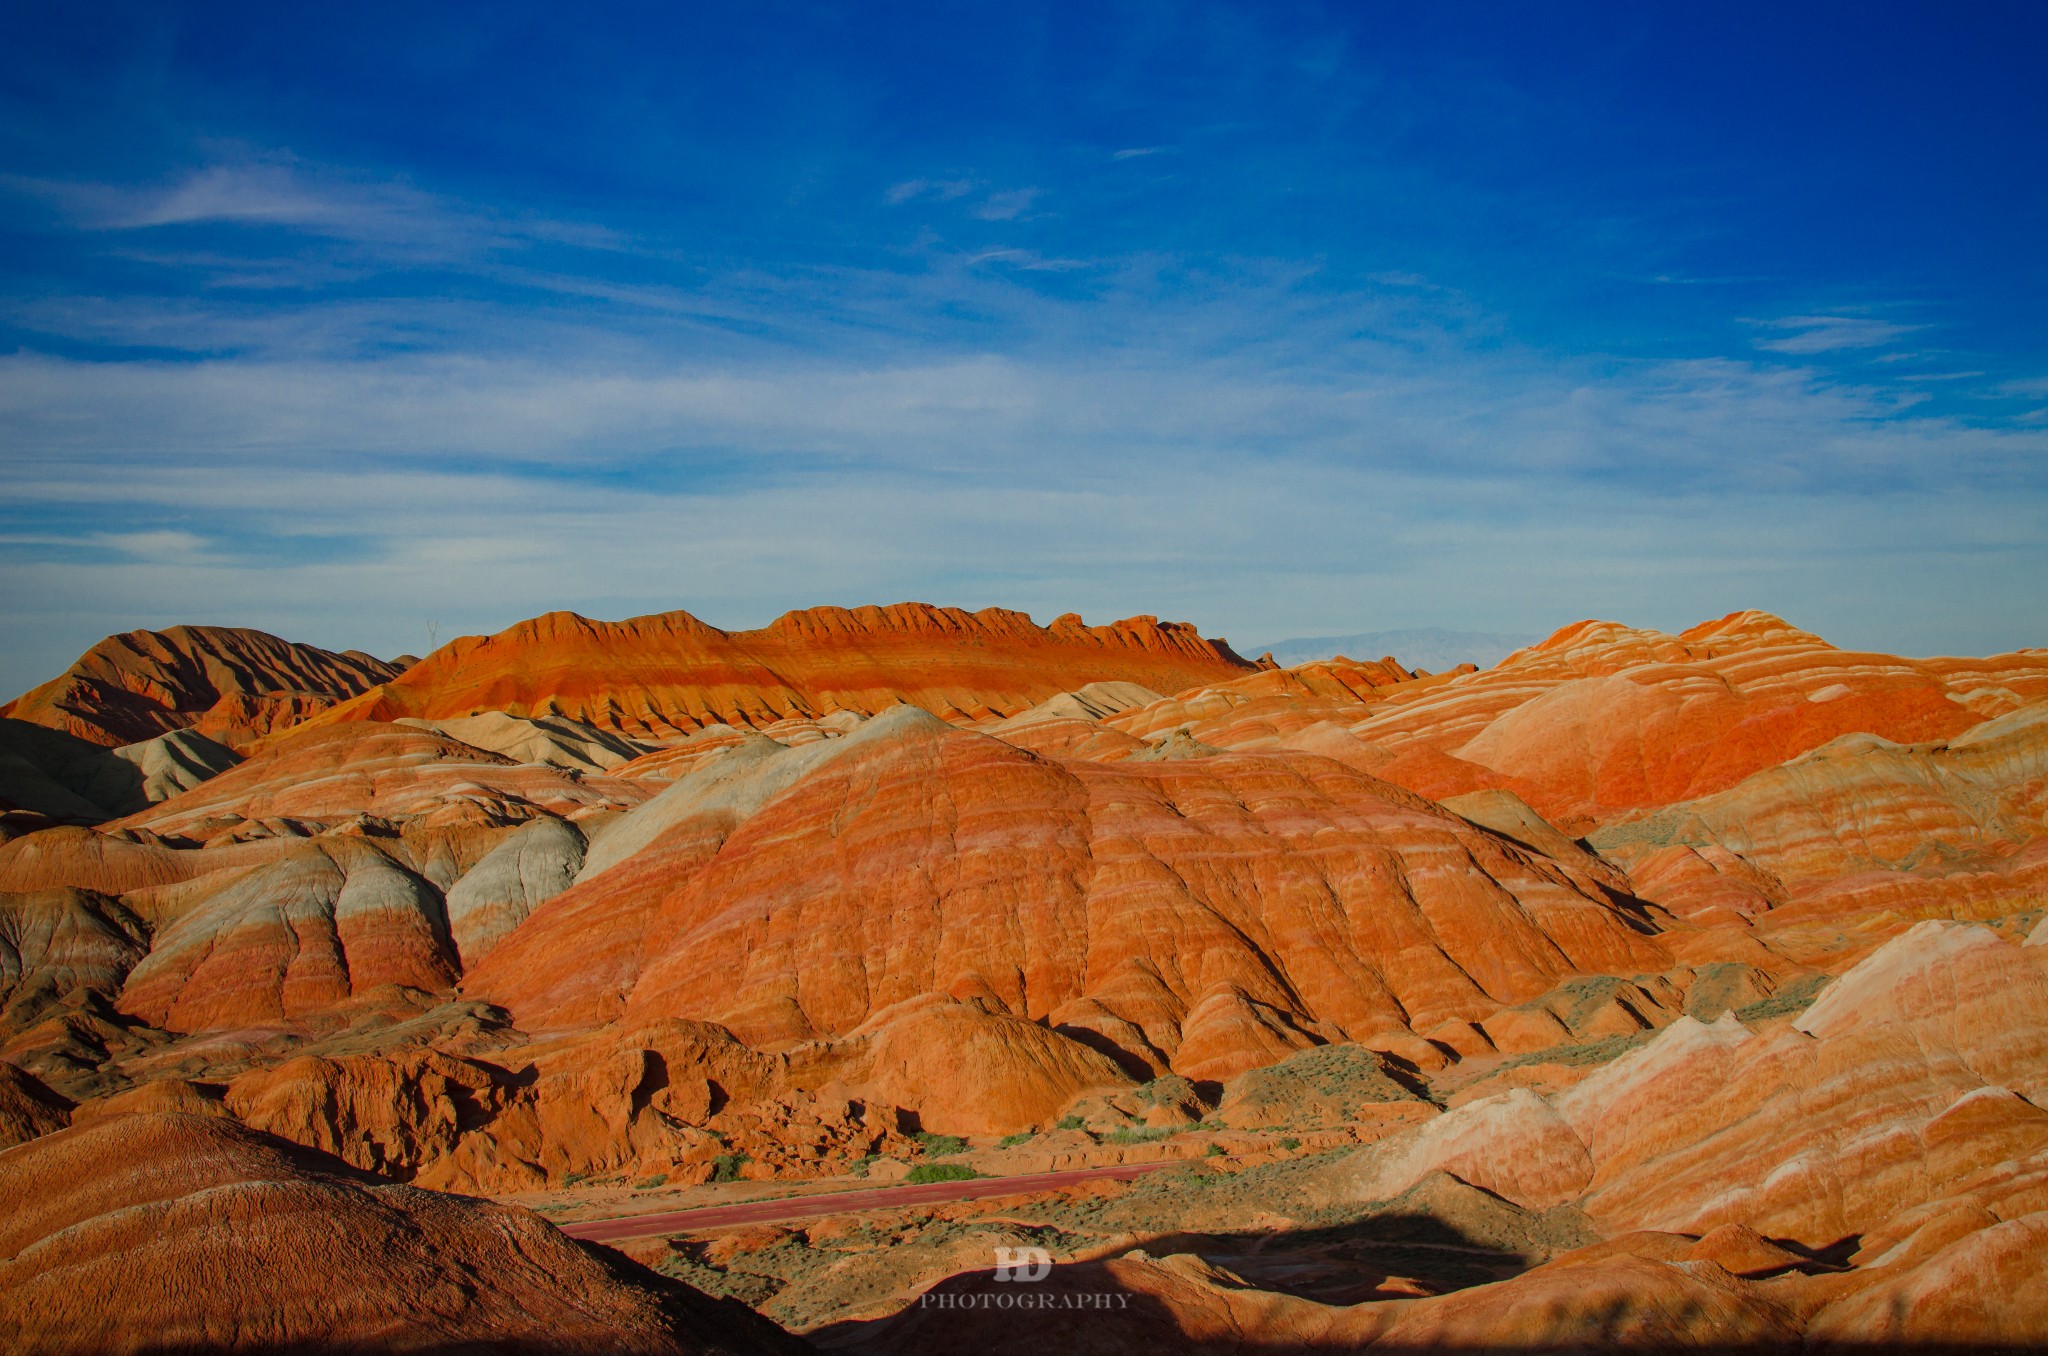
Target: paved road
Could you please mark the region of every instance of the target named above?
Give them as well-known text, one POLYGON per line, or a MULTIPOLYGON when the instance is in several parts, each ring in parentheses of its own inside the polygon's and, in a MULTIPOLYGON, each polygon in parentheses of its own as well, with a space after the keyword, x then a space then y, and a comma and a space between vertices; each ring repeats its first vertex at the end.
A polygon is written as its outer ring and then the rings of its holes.
POLYGON ((839 1214, 1054 1190, 1078 1183, 1102 1179, 1129 1180, 1159 1169, 1183 1164, 1186 1160, 1167 1160, 1088 1169, 848 1191, 568 1223, 557 1226, 572 1237, 605 1243, 741 1224, 782 1223, 839 1214))

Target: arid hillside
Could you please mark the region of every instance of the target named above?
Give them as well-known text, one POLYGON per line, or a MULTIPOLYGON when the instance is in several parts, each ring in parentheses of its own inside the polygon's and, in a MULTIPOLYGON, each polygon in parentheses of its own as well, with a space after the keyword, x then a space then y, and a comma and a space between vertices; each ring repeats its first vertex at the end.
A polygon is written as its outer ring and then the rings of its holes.
POLYGON ((242 632, 194 628, 114 637, 10 707, 0 822, 0 1147, 0 1174, 35 1202, 0 1255, 0 1330, 21 1350, 148 1350, 159 1325, 217 1349, 404 1344, 378 1317, 425 1295, 419 1350, 467 1340, 540 1350, 781 1350, 798 1339, 871 1352, 1389 1349, 2048 1341, 2048 650, 1949 660, 1848 653, 1771 615, 1745 611, 1675 635, 1586 621, 1483 670, 1422 674, 1389 657, 1259 669, 1186 626, 1143 617, 1105 627, 909 605, 792 613, 759 632, 723 633, 681 613, 603 624, 560 613, 447 646, 404 670, 242 632), (619 1256, 547 1225, 885 1183, 1169 1164, 1146 1177, 793 1223, 650 1230, 619 1256), (1044 1247, 1059 1263, 1045 1292, 1124 1294, 1115 1318, 1087 1327, 926 1298, 987 1293, 992 1247, 1044 1247), (167 1244, 144 1274, 121 1270, 134 1207, 167 1244), (223 1229, 252 1238, 247 1286, 184 1286, 230 1265, 223 1229), (349 1286, 308 1287, 301 1254, 349 1286))
POLYGON ((411 661, 410 655, 390 663, 356 651, 339 654, 248 629, 181 625, 162 632, 136 631, 109 637, 82 655, 65 673, 0 707, 0 716, 41 725, 109 746, 126 745, 180 729, 192 729, 236 748, 400 675, 411 661))
POLYGON ((757 728, 790 718, 875 714, 898 702, 916 705, 947 719, 968 720, 1011 714, 1059 692, 1098 681, 1123 680, 1169 691, 1242 674, 1253 668, 1221 642, 1204 639, 1190 626, 1143 616, 1092 628, 1070 613, 1041 628, 1023 614, 993 608, 975 613, 905 602, 887 607, 821 608, 789 613, 757 631, 724 632, 680 611, 610 623, 554 612, 488 637, 464 637, 445 646, 401 676, 338 708, 324 720, 442 719, 498 711, 521 717, 557 716, 638 737, 669 738, 719 723, 757 728))

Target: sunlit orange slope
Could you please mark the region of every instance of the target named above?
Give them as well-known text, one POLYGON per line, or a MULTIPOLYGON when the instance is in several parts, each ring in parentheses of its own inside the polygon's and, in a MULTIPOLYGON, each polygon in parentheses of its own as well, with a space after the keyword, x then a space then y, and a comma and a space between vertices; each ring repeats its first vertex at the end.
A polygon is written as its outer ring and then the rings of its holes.
POLYGON ((442 648, 401 676, 317 718, 322 722, 459 717, 482 711, 561 715, 625 733, 661 739, 716 723, 758 727, 794 716, 824 715, 840 709, 869 715, 905 701, 957 722, 1013 714, 1055 694, 1098 681, 1128 681, 1166 692, 1241 676, 1254 668, 1220 640, 1204 639, 1192 626, 1143 616, 1092 628, 1070 613, 1041 628, 1024 614, 994 608, 975 613, 907 602, 887 607, 820 608, 791 612, 758 631, 724 632, 680 611, 606 623, 556 611, 488 637, 464 637, 442 648))

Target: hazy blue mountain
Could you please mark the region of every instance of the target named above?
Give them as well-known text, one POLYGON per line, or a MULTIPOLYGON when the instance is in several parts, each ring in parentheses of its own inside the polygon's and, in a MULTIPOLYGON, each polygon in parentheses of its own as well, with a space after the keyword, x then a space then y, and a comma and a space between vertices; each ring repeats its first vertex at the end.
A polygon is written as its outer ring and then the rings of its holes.
POLYGON ((1537 634, 1469 632, 1435 628, 1411 628, 1339 636, 1289 639, 1247 647, 1239 652, 1254 656, 1269 650, 1283 667, 1342 655, 1357 659, 1377 659, 1390 654, 1407 667, 1439 672, 1469 661, 1483 668, 1494 664, 1514 650, 1543 639, 1537 634))

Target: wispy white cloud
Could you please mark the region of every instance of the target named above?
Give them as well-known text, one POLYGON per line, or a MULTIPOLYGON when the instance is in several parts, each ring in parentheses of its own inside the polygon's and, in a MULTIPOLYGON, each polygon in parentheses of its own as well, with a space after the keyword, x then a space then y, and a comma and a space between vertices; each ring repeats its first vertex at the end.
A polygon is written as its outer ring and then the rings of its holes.
MULTIPOLYGON (((541 307, 477 297, 319 296, 314 301, 73 296, 15 301, 6 319, 69 344, 158 349, 179 357, 97 362, 24 352, 0 358, 0 631, 40 638, 0 660, 0 686, 28 687, 106 631, 183 620, 230 620, 387 652, 419 646, 410 616, 488 630, 557 604, 603 615, 687 605, 722 623, 759 623, 788 605, 904 598, 1058 611, 1177 613, 1243 638, 1433 624, 1540 629, 1590 611, 1674 626, 1748 605, 1774 606, 1842 639, 1881 642, 1889 608, 1928 635, 1967 612, 1942 597, 2048 570, 2038 528, 2048 432, 2018 419, 1990 429, 1916 410, 1914 382, 1845 384, 1823 368, 1760 358, 1646 362, 1530 349, 1475 299, 1398 267, 1345 287, 1313 261, 1130 256, 1074 261, 1028 249, 949 247, 934 230, 892 267, 782 269, 577 270, 531 247, 548 239, 619 243, 569 225, 510 220, 398 184, 255 157, 147 189, 60 186, 43 194, 86 230, 220 279, 242 264, 216 237, 280 231, 338 245, 316 266, 338 271, 412 257, 451 259, 494 284, 562 299, 541 307)), ((1780 355, 1882 347, 1917 327, 1858 315, 1801 314, 1759 324, 1758 347, 1780 355)), ((1002 221, 1028 217, 1038 192, 952 178, 904 181, 884 195, 1002 221)), ((2048 632, 2048 602, 2021 596, 1976 609, 1974 623, 2048 632)))
POLYGON ((1863 316, 1827 315, 1799 315, 1767 320, 1756 320, 1749 323, 1761 328, 1780 332, 1776 337, 1760 338, 1752 342, 1761 350, 1786 354, 1807 355, 1847 350, 1883 347, 1906 335, 1925 329, 1924 325, 1890 322, 1863 316))
MULTIPOLYGON (((377 358, 98 363, 28 356, 0 359, 0 434, 12 449, 10 493, 19 504, 105 497, 105 468, 120 466, 121 493, 139 495, 157 467, 182 466, 221 503, 241 466, 262 465, 281 484, 338 456, 420 467, 447 461, 546 470, 638 466, 686 477, 692 463, 741 455, 801 477, 839 469, 972 481, 993 491, 1048 471, 1087 484, 1128 473, 1140 480, 1218 461, 1422 474, 1454 485, 1475 474, 1561 478, 1597 495, 1625 483, 1651 495, 1726 491, 1839 495, 1841 488, 2026 488, 2048 446, 2039 436, 1910 414, 1921 394, 1841 387, 1806 372, 1719 360, 1630 364, 1614 371, 1527 354, 1356 348, 1341 361, 1312 366, 1287 349, 1209 357, 1175 346, 1094 355, 910 354, 876 364, 838 355, 720 362, 627 351, 600 361, 575 358, 571 333, 553 353, 390 354, 377 358)), ((196 490, 180 506, 205 506, 196 490)))
MULTIPOLYGON (((1072 608, 1101 621, 1143 610, 1181 617, 1244 641, 1328 621, 1553 626, 1590 614, 1676 627, 1746 605, 1772 607, 1847 643, 1881 642, 1902 616, 1923 612, 1954 622, 1956 590, 1988 573, 2025 572, 2046 563, 2028 505, 1945 493, 1893 494, 1840 512, 1840 496, 1783 494, 1766 487, 1722 495, 1706 515, 1695 500, 1622 484, 1594 494, 1578 479, 1495 469, 1448 477, 1422 462, 1390 466, 1205 454, 1173 460, 1024 461, 963 446, 961 473, 935 478, 916 467, 828 466, 783 482, 717 487, 608 483, 600 476, 535 479, 501 467, 464 473, 328 459, 267 477, 143 470, 132 492, 181 513, 203 506, 256 534, 233 558, 143 561, 121 554, 83 563, 33 554, 10 563, 0 625, 12 633, 37 616, 57 619, 68 653, 11 654, 0 665, 24 689, 107 631, 197 619, 259 625, 326 644, 390 653, 419 647, 426 618, 466 631, 489 631, 553 605, 611 617, 681 606, 726 626, 759 625, 788 606, 917 598, 969 606, 1005 604, 1046 617, 1072 608), (260 532, 282 522, 359 543, 345 554, 285 552, 260 532), (1879 599, 1866 584, 1873 573, 1892 581, 1879 599)), ((1998 613, 1999 635, 1963 632, 1950 648, 1987 648, 2036 640, 2048 621, 2041 599, 2014 595, 1998 613)))
POLYGON ((979 252, 968 257, 969 264, 1000 263, 1028 271, 1043 272, 1069 272, 1092 267, 1087 260, 1041 256, 1037 251, 1021 249, 998 249, 979 252))
MULTIPOLYGON (((894 183, 884 192, 884 200, 892 206, 920 200, 953 202, 981 192, 988 186, 982 181, 971 176, 947 179, 917 178, 894 183)), ((988 191, 967 210, 969 215, 982 220, 995 221, 1014 220, 1027 211, 1043 194, 1043 190, 1034 187, 988 191)))
POLYGON ((116 230, 206 222, 220 222, 291 226, 349 238, 383 238, 418 234, 424 221, 437 225, 444 214, 429 197, 393 184, 317 184, 288 164, 253 163, 210 166, 161 192, 133 196, 96 224, 116 230))
POLYGON ((1013 220, 1029 210, 1042 193, 1037 187, 993 192, 980 204, 972 209, 972 215, 983 220, 998 221, 1013 220))
POLYGON ((95 547, 115 552, 138 562, 156 565, 188 565, 204 563, 226 563, 227 558, 215 550, 215 543, 196 533, 175 528, 122 532, 103 532, 91 534, 87 542, 95 547))
MULTIPOLYGON (((240 149, 167 182, 131 184, 0 176, 0 191, 41 201, 78 228, 146 240, 166 228, 209 226, 273 228, 303 236, 345 243, 378 255, 403 259, 471 259, 543 243, 597 250, 621 250, 631 244, 615 232, 595 224, 489 211, 417 188, 405 182, 303 162, 291 156, 240 149)), ((292 271, 304 275, 307 259, 191 251, 153 256, 159 261, 224 274, 241 273, 260 286, 266 272, 292 271)), ((131 257, 152 258, 148 249, 130 249, 131 257)))
POLYGON ((1111 159, 1121 161, 1161 154, 1166 148, 1157 146, 1135 147, 1120 149, 1112 152, 1111 159))
POLYGON ((952 201, 975 191, 981 185, 973 178, 935 179, 918 178, 893 184, 885 194, 885 200, 893 206, 927 196, 940 201, 952 201))

